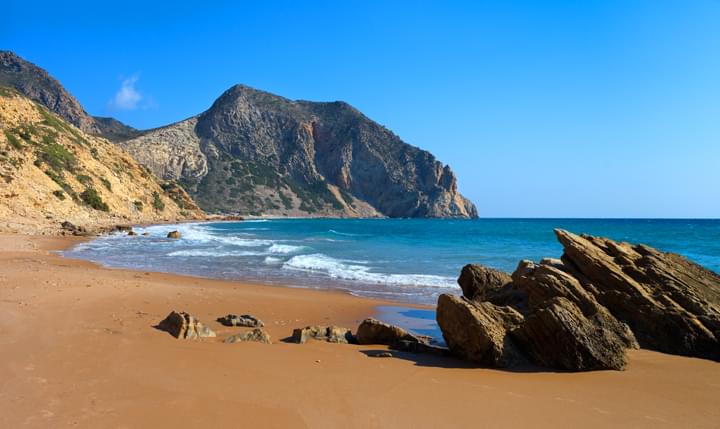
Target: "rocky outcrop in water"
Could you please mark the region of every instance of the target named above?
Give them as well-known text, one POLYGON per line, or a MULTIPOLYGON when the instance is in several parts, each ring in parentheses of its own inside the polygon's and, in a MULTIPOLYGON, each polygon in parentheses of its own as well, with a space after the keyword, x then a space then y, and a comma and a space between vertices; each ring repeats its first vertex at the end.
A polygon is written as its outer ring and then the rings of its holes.
POLYGON ((120 144, 161 178, 181 181, 202 208, 208 211, 316 216, 477 217, 477 212, 473 204, 459 194, 454 173, 427 152, 407 144, 387 129, 372 121, 344 102, 321 103, 290 100, 238 84, 226 91, 208 111, 184 121, 146 133, 120 144))
POLYGON ((678 255, 661 252, 643 245, 635 245, 557 230, 556 235, 565 249, 561 260, 545 259, 537 263, 522 260, 511 277, 485 267, 470 265, 463 268, 459 281, 464 296, 441 295, 438 302, 437 319, 449 348, 456 355, 488 366, 509 367, 530 363, 553 368, 576 371, 600 369, 622 369, 626 366, 625 349, 640 347, 671 353, 720 360, 720 277, 678 255))

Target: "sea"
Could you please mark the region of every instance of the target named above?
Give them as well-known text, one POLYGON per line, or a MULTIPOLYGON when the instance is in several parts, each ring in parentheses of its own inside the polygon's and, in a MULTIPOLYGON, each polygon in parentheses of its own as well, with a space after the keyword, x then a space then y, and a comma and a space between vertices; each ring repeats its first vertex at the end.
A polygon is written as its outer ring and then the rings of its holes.
POLYGON ((64 256, 93 261, 108 267, 125 268, 302 288, 341 289, 358 296, 380 298, 403 303, 435 304, 440 293, 460 293, 456 280, 464 264, 477 263, 512 273, 522 259, 537 261, 545 257, 560 257, 563 251, 552 230, 556 228, 652 246, 661 250, 678 253, 716 272, 720 272, 720 220, 650 219, 488 219, 466 220, 434 219, 258 219, 235 222, 197 223, 136 227, 137 237, 119 233, 105 236, 78 245, 64 252, 64 256), (183 237, 178 240, 166 238, 167 232, 179 230, 183 237))

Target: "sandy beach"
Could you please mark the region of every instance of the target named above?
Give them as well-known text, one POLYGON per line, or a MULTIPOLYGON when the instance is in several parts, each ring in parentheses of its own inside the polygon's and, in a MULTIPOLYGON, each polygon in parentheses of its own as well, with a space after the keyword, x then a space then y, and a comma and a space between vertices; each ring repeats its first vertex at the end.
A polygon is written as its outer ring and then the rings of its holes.
POLYGON ((644 351, 630 351, 628 370, 581 373, 515 372, 477 368, 455 359, 398 353, 396 358, 370 358, 371 352, 385 347, 312 343, 300 345, 281 342, 297 327, 315 324, 334 324, 355 329, 361 320, 374 314, 375 307, 386 302, 359 298, 338 292, 275 287, 124 270, 106 269, 87 262, 65 259, 51 252, 72 245, 77 239, 0 235, 0 427, 90 427, 94 428, 189 427, 407 427, 719 427, 720 365, 714 362, 644 351), (228 313, 249 313, 263 319, 274 342, 270 345, 251 343, 223 344, 222 339, 242 329, 222 327, 215 319, 228 313), (218 338, 195 341, 178 340, 153 327, 173 309, 192 313, 218 333, 218 338))

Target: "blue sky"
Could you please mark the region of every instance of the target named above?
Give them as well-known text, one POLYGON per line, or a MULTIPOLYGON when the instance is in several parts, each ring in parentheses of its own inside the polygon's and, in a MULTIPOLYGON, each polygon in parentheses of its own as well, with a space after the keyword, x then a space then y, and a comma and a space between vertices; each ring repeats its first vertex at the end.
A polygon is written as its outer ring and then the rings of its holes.
POLYGON ((276 1, 194 3, 177 1, 162 5, 151 2, 8 2, 0 31, 0 49, 10 49, 47 70, 72 92, 91 114, 114 117, 139 128, 157 127, 202 112, 227 88, 238 82, 291 98, 325 101, 345 100, 410 143, 428 150, 456 170, 461 191, 477 204, 482 217, 720 217, 720 0, 477 1, 468 2, 276 1))

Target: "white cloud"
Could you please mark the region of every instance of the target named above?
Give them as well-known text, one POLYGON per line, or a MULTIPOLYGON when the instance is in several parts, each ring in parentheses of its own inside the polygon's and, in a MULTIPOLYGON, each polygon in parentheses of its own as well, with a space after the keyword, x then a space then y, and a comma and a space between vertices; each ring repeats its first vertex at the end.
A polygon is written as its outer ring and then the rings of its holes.
POLYGON ((135 75, 123 80, 120 88, 113 98, 109 103, 111 108, 119 110, 133 110, 138 108, 138 104, 143 98, 142 94, 134 87, 139 78, 137 75, 135 75))

